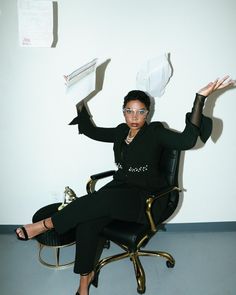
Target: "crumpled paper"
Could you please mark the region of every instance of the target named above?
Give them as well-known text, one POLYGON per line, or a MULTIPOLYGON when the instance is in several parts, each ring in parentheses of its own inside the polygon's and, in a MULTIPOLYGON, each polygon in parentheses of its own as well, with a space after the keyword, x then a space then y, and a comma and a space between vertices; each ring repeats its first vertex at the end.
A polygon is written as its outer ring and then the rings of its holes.
POLYGON ((172 75, 172 68, 169 62, 167 53, 158 56, 151 59, 150 59, 141 66, 136 76, 136 86, 138 90, 140 90, 148 92, 151 96, 156 97, 160 97, 164 94, 166 86, 168 83, 172 75))

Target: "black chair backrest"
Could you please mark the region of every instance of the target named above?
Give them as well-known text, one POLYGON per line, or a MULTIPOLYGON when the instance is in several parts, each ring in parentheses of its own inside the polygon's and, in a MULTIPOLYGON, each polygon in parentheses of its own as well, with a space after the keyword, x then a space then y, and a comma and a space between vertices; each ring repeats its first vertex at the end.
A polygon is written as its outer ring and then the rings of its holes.
MULTIPOLYGON (((178 179, 179 167, 180 157, 181 151, 171 149, 163 148, 162 154, 161 156, 159 166, 160 164, 160 170, 163 174, 167 181, 169 187, 170 186, 178 186, 178 179)), ((177 207, 179 199, 179 193, 178 191, 174 191, 170 193, 169 194, 166 201, 166 207, 158 223, 160 223, 164 221, 170 217, 173 213, 177 207)))
POLYGON ((161 155, 159 166, 160 171, 162 172, 165 177, 167 181, 169 186, 173 185, 178 186, 178 177, 179 163, 180 155, 181 151, 177 150, 170 149, 164 148, 161 155))

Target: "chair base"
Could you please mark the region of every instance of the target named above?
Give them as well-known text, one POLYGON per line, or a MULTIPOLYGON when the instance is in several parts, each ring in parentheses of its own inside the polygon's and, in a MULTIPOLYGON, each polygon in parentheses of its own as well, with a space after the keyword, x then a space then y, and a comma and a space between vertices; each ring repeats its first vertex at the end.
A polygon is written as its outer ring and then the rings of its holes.
POLYGON ((71 243, 66 245, 60 246, 49 246, 39 243, 39 251, 38 258, 40 263, 45 266, 51 268, 59 270, 59 269, 63 269, 68 268, 74 265, 74 261, 72 261, 65 263, 61 264, 60 261, 60 251, 63 247, 64 248, 71 246, 75 244, 75 242, 73 242, 71 243), (53 250, 55 255, 55 263, 50 263, 44 258, 43 257, 42 253, 44 248, 49 248, 53 250))
POLYGON ((166 259, 166 264, 168 268, 173 268, 175 265, 175 261, 171 254, 167 253, 168 252, 158 251, 139 250, 135 252, 125 252, 105 258, 100 260, 96 267, 96 272, 99 272, 101 268, 110 263, 113 262, 129 257, 133 264, 135 272, 137 284, 137 292, 140 294, 144 294, 146 290, 146 282, 145 273, 142 265, 139 258, 141 256, 152 256, 161 257, 166 259))

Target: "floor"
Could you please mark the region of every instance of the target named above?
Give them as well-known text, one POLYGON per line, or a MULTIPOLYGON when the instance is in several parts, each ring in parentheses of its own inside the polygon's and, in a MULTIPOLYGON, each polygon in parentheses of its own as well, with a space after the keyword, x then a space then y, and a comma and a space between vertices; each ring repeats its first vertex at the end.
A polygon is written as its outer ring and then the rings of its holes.
MULTIPOLYGON (((236 257, 235 253, 236 245, 236 231, 222 232, 166 232, 160 232, 151 240, 146 248, 162 250, 170 252, 176 260, 176 266, 172 269, 167 268, 164 260, 160 258, 146 257, 141 258, 146 274, 146 295, 170 295, 174 294, 187 295, 236 295, 236 257)), ((46 267, 39 263, 37 258, 38 250, 38 246, 36 241, 23 242, 16 239, 14 234, 0 234, 0 290, 1 295, 26 295, 30 294, 35 295, 74 295, 78 284, 78 276, 74 274, 72 267, 64 270, 54 270, 46 267)), ((90 290, 90 295, 97 294, 121 295, 126 294, 130 295, 137 294, 136 287, 136 281, 132 264, 129 259, 112 263, 102 269, 99 280, 99 285, 97 289, 92 286, 90 290)), ((74 254, 74 246, 66 249, 62 252, 62 256, 66 259, 72 258, 74 254)), ((104 249, 103 256, 107 256, 120 251, 114 243, 109 250, 104 249)), ((44 252, 48 259, 52 259, 50 248, 50 252, 44 252)))

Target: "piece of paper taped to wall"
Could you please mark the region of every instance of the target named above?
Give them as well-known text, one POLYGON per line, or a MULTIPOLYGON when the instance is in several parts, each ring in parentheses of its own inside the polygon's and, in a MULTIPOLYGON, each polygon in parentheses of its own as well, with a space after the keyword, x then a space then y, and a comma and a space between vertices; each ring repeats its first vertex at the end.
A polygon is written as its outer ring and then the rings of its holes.
POLYGON ((172 74, 172 68, 170 65, 168 58, 168 54, 164 52, 164 54, 158 56, 151 59, 150 59, 142 65, 137 73, 136 78, 136 86, 138 90, 140 90, 148 92, 151 96, 156 97, 160 97, 164 94, 166 86, 168 83, 172 74))
POLYGON ((18 16, 18 22, 19 40, 20 46, 25 47, 51 47, 54 39, 53 32, 53 23, 54 19, 53 10, 53 1, 37 0, 39 1, 27 0, 17 0, 18 16))

